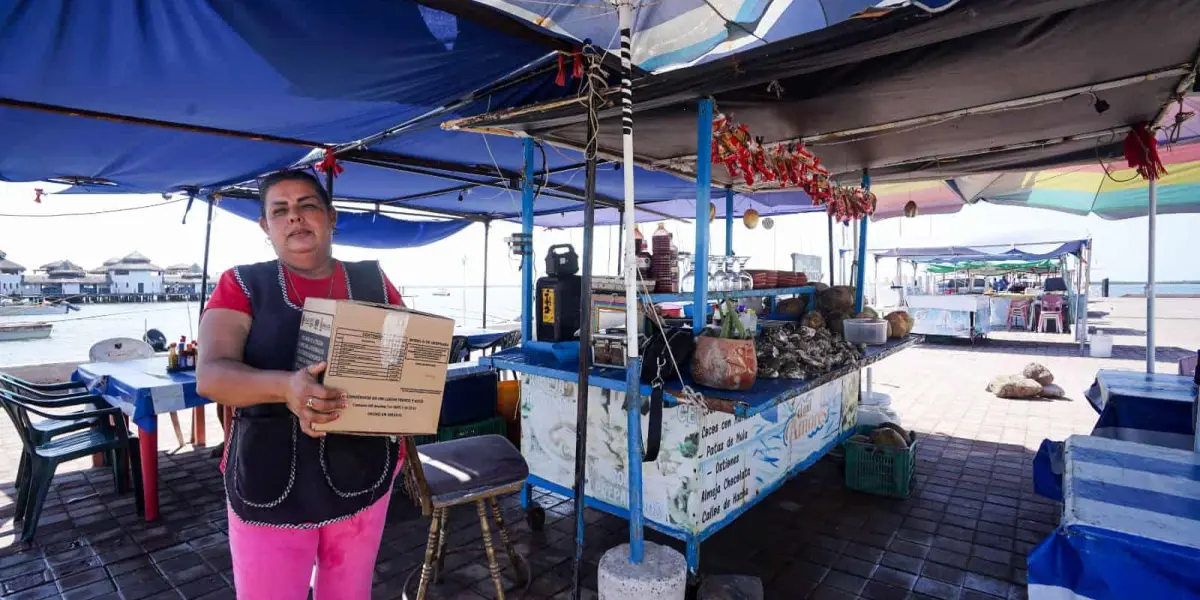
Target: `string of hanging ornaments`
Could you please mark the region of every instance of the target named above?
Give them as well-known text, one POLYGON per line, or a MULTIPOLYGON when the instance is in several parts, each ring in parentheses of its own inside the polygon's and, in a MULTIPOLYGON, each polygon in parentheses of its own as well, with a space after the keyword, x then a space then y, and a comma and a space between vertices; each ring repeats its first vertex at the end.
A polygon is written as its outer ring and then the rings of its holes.
POLYGON ((732 178, 742 178, 748 187, 770 183, 781 188, 793 187, 804 190, 812 199, 814 206, 825 206, 827 213, 843 224, 874 214, 877 204, 876 195, 860 187, 844 187, 834 183, 818 158, 801 143, 764 143, 761 137, 754 137, 744 124, 736 123, 721 113, 717 113, 713 120, 712 163, 723 164, 732 178))

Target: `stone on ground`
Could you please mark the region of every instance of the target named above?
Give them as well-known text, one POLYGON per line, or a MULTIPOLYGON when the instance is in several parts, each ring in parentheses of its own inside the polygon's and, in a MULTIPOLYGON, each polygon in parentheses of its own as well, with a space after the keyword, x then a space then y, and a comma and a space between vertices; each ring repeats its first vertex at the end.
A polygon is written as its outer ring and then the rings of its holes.
POLYGON ((1039 397, 1044 387, 1036 381, 1020 375, 1008 375, 994 378, 989 384, 986 390, 1001 398, 1020 399, 1039 397))
POLYGON ((760 578, 751 576, 733 575, 715 575, 705 577, 699 589, 697 600, 762 600, 764 596, 763 584, 760 578))
POLYGON ((1060 386, 1056 384, 1048 384, 1043 386, 1043 389, 1041 395, 1047 398, 1065 398, 1065 390, 1060 386))
POLYGON ((630 544, 623 544, 610 549, 603 555, 598 568, 598 592, 599 600, 651 599, 656 600, 684 600, 686 591, 687 564, 684 556, 670 547, 647 542, 644 546, 644 561, 635 565, 630 562, 630 544))
POLYGON ((1029 363, 1023 370, 1023 376, 1027 378, 1032 379, 1043 386, 1052 384, 1054 380, 1054 376, 1048 368, 1038 363, 1029 363))

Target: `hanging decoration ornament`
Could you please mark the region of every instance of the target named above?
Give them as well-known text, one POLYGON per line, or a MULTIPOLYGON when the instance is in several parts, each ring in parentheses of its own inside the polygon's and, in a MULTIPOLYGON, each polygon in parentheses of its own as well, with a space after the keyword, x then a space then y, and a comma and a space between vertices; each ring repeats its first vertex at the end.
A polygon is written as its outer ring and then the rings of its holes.
POLYGON ((774 221, 772 217, 768 217, 762 220, 762 226, 767 230, 771 230, 774 226, 774 221))
POLYGON ((41 188, 34 188, 35 196, 34 201, 39 204, 42 203, 42 199, 45 191, 41 188))
POLYGON ((821 165, 820 159, 813 154, 801 143, 765 143, 761 137, 753 137, 746 125, 733 122, 723 114, 717 113, 713 121, 712 162, 724 164, 731 178, 741 178, 748 188, 770 183, 779 188, 792 187, 802 189, 812 198, 814 206, 825 206, 827 213, 844 224, 873 214, 877 205, 877 197, 868 190, 861 188, 844 188, 832 182, 827 169, 821 165))
POLYGON ((918 214, 918 207, 915 201, 909 200, 905 205, 903 209, 903 213, 905 217, 910 218, 915 218, 918 214))
POLYGON ((758 226, 760 219, 759 213, 754 208, 749 208, 744 211, 743 218, 743 222, 748 229, 754 229, 758 226))
POLYGON ((316 170, 327 174, 331 173, 335 178, 344 172, 344 167, 338 162, 333 148, 326 148, 323 159, 315 166, 316 170))
POLYGON ((716 206, 714 203, 710 202, 709 209, 709 219, 710 223, 714 221, 717 213, 716 206))
POLYGON ((1123 151, 1129 167, 1134 169, 1143 179, 1153 180, 1167 174, 1167 171, 1162 163, 1158 153, 1156 137, 1146 124, 1142 123, 1134 126, 1128 134, 1123 143, 1123 151))

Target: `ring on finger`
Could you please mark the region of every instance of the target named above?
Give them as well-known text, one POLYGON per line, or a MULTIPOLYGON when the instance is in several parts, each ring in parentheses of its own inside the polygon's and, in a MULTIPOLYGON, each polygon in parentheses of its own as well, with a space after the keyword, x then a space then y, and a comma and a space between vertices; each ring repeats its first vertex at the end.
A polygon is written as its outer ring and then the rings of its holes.
POLYGON ((316 410, 314 406, 314 402, 315 398, 311 396, 307 398, 306 403, 306 407, 311 410, 316 410))

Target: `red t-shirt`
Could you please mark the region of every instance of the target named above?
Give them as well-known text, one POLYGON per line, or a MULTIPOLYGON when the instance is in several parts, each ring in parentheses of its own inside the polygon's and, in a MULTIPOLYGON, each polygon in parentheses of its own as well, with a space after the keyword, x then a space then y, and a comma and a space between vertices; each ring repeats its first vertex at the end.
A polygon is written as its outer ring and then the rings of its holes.
MULTIPOLYGON (((310 297, 327 298, 341 300, 349 298, 344 269, 339 261, 331 277, 320 279, 308 279, 286 269, 285 283, 289 299, 298 306, 303 306, 306 299, 310 297)), ((248 315, 252 314, 250 300, 238 282, 231 268, 222 274, 211 296, 205 306, 205 310, 214 308, 235 310, 248 315)), ((404 306, 401 294, 384 274, 388 305, 404 306)))

